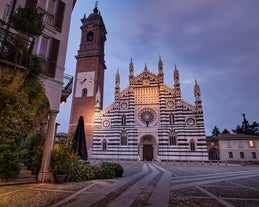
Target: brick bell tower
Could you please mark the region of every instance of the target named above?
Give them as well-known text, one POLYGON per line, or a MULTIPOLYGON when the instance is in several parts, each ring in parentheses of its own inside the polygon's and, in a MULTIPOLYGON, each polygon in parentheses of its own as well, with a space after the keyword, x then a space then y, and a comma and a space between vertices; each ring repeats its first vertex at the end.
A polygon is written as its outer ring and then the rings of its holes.
POLYGON ((103 105, 104 74, 104 70, 106 69, 104 57, 104 44, 106 40, 106 36, 107 32, 102 18, 98 10, 96 5, 92 13, 86 18, 85 14, 81 20, 82 24, 81 29, 81 41, 77 56, 76 57, 77 62, 76 66, 75 79, 72 102, 69 130, 72 134, 76 129, 78 121, 80 116, 83 116, 84 120, 84 127, 85 131, 88 154, 89 158, 93 157, 92 156, 92 145, 94 122, 94 112, 96 107, 102 109, 103 105))

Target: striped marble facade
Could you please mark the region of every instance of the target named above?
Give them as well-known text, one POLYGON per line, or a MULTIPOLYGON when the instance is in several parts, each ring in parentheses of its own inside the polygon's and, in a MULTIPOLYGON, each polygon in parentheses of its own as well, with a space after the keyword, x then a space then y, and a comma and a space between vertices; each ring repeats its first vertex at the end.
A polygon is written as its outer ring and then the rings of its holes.
POLYGON ((134 74, 134 67, 131 59, 129 66, 129 85, 125 90, 120 90, 120 76, 118 71, 115 78, 115 98, 114 102, 102 110, 97 106, 95 110, 94 130, 92 146, 92 159, 108 159, 147 160, 207 160, 207 150, 205 138, 205 134, 203 112, 201 102, 199 86, 195 80, 194 88, 195 104, 188 103, 181 98, 181 93, 179 77, 179 72, 175 65, 174 74, 174 87, 172 88, 164 84, 163 62, 159 56, 158 67, 158 74, 154 74, 145 67, 142 73, 136 76, 134 74))

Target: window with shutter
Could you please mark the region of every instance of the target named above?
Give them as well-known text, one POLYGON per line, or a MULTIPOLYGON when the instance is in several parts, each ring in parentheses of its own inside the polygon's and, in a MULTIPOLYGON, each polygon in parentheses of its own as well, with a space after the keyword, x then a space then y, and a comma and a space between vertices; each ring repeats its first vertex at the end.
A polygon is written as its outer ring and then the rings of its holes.
POLYGON ((55 77, 57 61, 59 49, 60 41, 54 38, 52 38, 50 50, 49 49, 48 65, 47 73, 46 75, 50 77, 55 77))
POLYGON ((64 15, 65 9, 65 3, 61 1, 59 1, 56 14, 55 22, 55 26, 56 30, 60 32, 62 31, 62 27, 64 15))
POLYGON ((26 6, 26 8, 29 7, 33 8, 36 7, 37 3, 37 0, 26 0, 25 8, 26 6))

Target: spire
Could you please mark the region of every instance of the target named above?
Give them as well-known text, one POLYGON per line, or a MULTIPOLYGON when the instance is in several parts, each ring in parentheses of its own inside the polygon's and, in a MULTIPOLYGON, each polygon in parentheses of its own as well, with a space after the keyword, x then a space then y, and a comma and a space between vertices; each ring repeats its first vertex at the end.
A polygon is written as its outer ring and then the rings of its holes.
POLYGON ((194 88, 194 92, 195 102, 196 108, 202 108, 201 101, 202 103, 201 99, 200 94, 201 96, 200 88, 198 84, 196 78, 195 80, 194 88))
POLYGON ((132 61, 132 57, 129 65, 129 71, 130 75, 134 75, 134 66, 132 61))
POLYGON ((98 8, 98 2, 99 4, 98 0, 95 2, 95 8, 93 10, 94 13, 97 14, 98 14, 98 11, 99 13, 97 6, 98 8))
POLYGON ((164 77, 163 68, 163 64, 160 54, 159 56, 158 65, 158 69, 159 81, 161 84, 164 83, 164 77))
POLYGON ((132 58, 131 58, 129 66, 129 85, 133 85, 134 81, 134 66, 132 60, 132 58))
POLYGON ((98 90, 96 94, 96 107, 99 108, 100 108, 101 104, 101 96, 100 89, 98 86, 98 90))
POLYGON ((176 97, 181 98, 181 92, 180 85, 179 76, 179 72, 176 66, 176 65, 175 63, 174 76, 174 86, 176 93, 176 97))
POLYGON ((119 71, 117 68, 117 72, 115 76, 115 99, 116 97, 116 93, 117 95, 120 91, 120 76, 119 71))
POLYGON ((120 86, 120 76, 118 68, 117 71, 115 78, 115 86, 120 86))
POLYGON ((158 70, 159 74, 162 74, 163 72, 163 63, 161 59, 161 57, 159 54, 158 66, 158 70))
POLYGON ((148 70, 146 62, 145 63, 144 71, 146 72, 148 70))
POLYGON ((194 96, 196 97, 200 96, 200 88, 198 84, 196 79, 195 78, 194 91, 194 96))
POLYGON ((174 76, 174 81, 175 83, 179 83, 179 72, 176 66, 176 65, 175 63, 174 76))

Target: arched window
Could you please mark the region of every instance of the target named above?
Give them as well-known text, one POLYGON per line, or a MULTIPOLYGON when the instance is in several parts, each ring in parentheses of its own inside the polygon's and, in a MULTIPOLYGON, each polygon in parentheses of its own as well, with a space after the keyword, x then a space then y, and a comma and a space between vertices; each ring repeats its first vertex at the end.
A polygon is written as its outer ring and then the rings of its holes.
POLYGON ((173 146, 177 145, 177 136, 175 132, 176 131, 171 131, 170 130, 169 135, 168 139, 169 137, 168 143, 169 141, 169 145, 173 145, 173 146))
POLYGON ((87 33, 87 42, 89 42, 93 41, 93 35, 94 37, 93 31, 92 33, 91 31, 87 33))
POLYGON ((82 91, 82 97, 87 97, 87 88, 83 88, 82 91))
POLYGON ((190 149, 191 151, 195 151, 196 149, 196 145, 194 140, 192 139, 190 142, 190 149))
POLYGON ((107 150, 107 140, 104 139, 102 142, 102 150, 105 151, 107 150))
POLYGON ((121 117, 121 124, 122 126, 126 126, 126 115, 124 113, 121 117))
POLYGON ((172 112, 169 116, 169 121, 170 125, 174 124, 174 116, 172 112))
POLYGON ((127 140, 128 142, 127 138, 128 140, 126 131, 123 130, 121 133, 121 139, 120 137, 121 143, 121 145, 127 145, 127 140))

